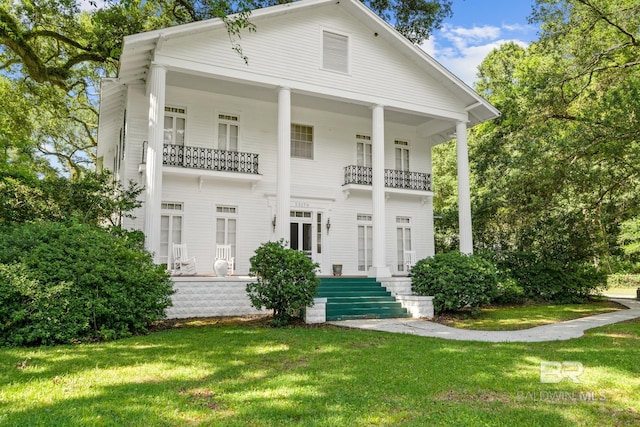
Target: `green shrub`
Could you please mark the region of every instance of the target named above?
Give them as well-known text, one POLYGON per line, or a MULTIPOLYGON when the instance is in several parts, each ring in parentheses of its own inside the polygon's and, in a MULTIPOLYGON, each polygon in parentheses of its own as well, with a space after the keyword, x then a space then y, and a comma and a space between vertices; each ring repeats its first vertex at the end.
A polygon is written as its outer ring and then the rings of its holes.
POLYGON ((518 282, 507 274, 499 272, 498 277, 497 292, 492 302, 499 304, 522 304, 526 299, 524 290, 518 283, 518 282))
MULTIPOLYGON (((510 304, 521 304, 525 302, 526 298, 524 290, 512 276, 510 271, 498 269, 497 273, 498 277, 497 290, 492 302, 505 305, 510 304)), ((498 255, 496 252, 489 250, 481 250, 475 254, 489 261, 492 265, 498 266, 498 255)))
POLYGON ((419 295, 433 296, 434 308, 436 312, 453 311, 466 307, 477 309, 483 304, 489 304, 497 292, 498 275, 496 267, 489 261, 479 256, 461 254, 460 252, 451 252, 418 261, 411 271, 413 292, 419 295))
POLYGON ((612 274, 607 276, 607 287, 610 288, 628 288, 626 287, 640 288, 640 274, 612 274))
POLYGON ((252 305, 258 309, 264 308, 273 310, 273 324, 278 327, 290 323, 292 317, 298 316, 305 307, 313 305, 313 298, 316 293, 318 282, 315 273, 318 264, 314 263, 301 251, 286 248, 283 240, 276 242, 267 242, 260 246, 251 259, 250 275, 257 277, 257 281, 248 284, 246 288, 252 305))
POLYGON ((39 222, 6 227, 0 237, 0 264, 4 264, 0 278, 1 303, 0 320, 3 324, 0 343, 12 345, 29 345, 65 343, 88 340, 121 338, 146 331, 150 323, 164 317, 166 308, 171 305, 172 283, 165 268, 153 264, 152 258, 141 246, 137 235, 124 232, 116 234, 95 226, 46 222, 39 222))
POLYGON ((501 255, 498 265, 499 269, 509 272, 509 274, 524 291, 524 296, 528 299, 558 303, 581 303, 606 285, 606 275, 598 270, 592 265, 579 262, 564 262, 554 259, 545 258, 530 252, 509 252, 501 255))

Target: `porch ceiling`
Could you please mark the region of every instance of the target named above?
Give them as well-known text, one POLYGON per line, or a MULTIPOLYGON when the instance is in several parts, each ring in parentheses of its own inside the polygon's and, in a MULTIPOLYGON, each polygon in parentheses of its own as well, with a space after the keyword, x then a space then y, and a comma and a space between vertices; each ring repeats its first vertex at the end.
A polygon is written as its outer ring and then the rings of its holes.
MULTIPOLYGON (((221 79, 217 79, 172 71, 167 74, 167 85, 184 88, 246 98, 260 101, 276 103, 278 98, 277 88, 270 86, 255 85, 221 79)), ((355 102, 349 102, 349 100, 324 97, 292 91, 292 102, 293 106, 332 112, 340 114, 366 118, 371 118, 371 109, 369 105, 355 102)), ((387 108, 385 112, 385 117, 388 121, 405 125, 423 127, 443 121, 432 117, 403 111, 398 111, 387 108)), ((455 129, 455 124, 451 122, 451 128, 455 129)))

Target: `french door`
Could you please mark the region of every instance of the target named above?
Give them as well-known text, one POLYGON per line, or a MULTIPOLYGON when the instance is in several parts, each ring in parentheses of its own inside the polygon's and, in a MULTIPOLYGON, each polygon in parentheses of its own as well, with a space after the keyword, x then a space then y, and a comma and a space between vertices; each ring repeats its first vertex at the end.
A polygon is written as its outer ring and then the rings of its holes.
POLYGON ((309 211, 290 211, 290 233, 289 244, 290 248, 301 251, 314 262, 322 265, 322 243, 323 239, 322 235, 323 215, 321 212, 309 211))
POLYGON ((313 258, 313 216, 312 212, 304 211, 291 211, 290 228, 290 247, 293 249, 303 251, 308 257, 313 258))

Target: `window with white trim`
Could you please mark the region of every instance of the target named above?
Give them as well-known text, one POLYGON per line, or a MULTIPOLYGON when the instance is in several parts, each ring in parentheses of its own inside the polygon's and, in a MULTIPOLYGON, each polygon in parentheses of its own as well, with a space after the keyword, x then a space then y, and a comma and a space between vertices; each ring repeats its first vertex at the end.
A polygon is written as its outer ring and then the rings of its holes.
POLYGON ((372 151, 371 136, 358 134, 356 136, 357 166, 372 167, 372 151))
POLYGON ((322 67, 327 70, 337 71, 344 73, 348 73, 349 69, 349 63, 348 59, 349 49, 349 41, 348 36, 327 31, 323 31, 323 48, 322 67))
POLYGON ((405 251, 409 251, 412 250, 411 232, 411 217, 398 216, 396 217, 397 237, 397 271, 401 272, 405 270, 405 251))
POLYGON ((292 124, 291 127, 291 157, 309 159, 313 160, 313 127, 304 125, 292 124))
POLYGON ((395 169, 400 170, 409 171, 409 144, 407 141, 399 140, 395 140, 394 147, 395 145, 395 169))
POLYGON ((358 249, 358 271, 367 271, 372 265, 373 228, 372 225, 372 215, 368 214, 357 214, 357 227, 358 249))
POLYGON ((159 260, 161 264, 169 265, 171 261, 171 250, 173 243, 178 244, 182 243, 183 225, 183 204, 178 202, 162 202, 161 207, 160 241, 159 254, 159 260))
POLYGON ((164 144, 184 145, 185 141, 186 119, 186 110, 183 108, 165 106, 164 123, 164 144))
POLYGON ((239 117, 234 115, 224 114, 218 114, 218 138, 217 149, 231 151, 238 151, 239 127, 239 117))
POLYGON ((221 205, 216 205, 216 245, 231 245, 231 256, 235 258, 236 254, 237 228, 237 206, 221 205))

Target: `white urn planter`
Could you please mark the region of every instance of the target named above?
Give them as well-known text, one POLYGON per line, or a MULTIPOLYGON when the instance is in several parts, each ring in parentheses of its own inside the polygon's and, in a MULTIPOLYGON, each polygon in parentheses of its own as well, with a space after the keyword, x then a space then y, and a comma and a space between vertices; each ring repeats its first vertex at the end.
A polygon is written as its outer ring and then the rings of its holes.
POLYGON ((214 270, 217 276, 220 277, 226 277, 226 276, 228 272, 229 265, 228 261, 221 259, 214 261, 214 270))

